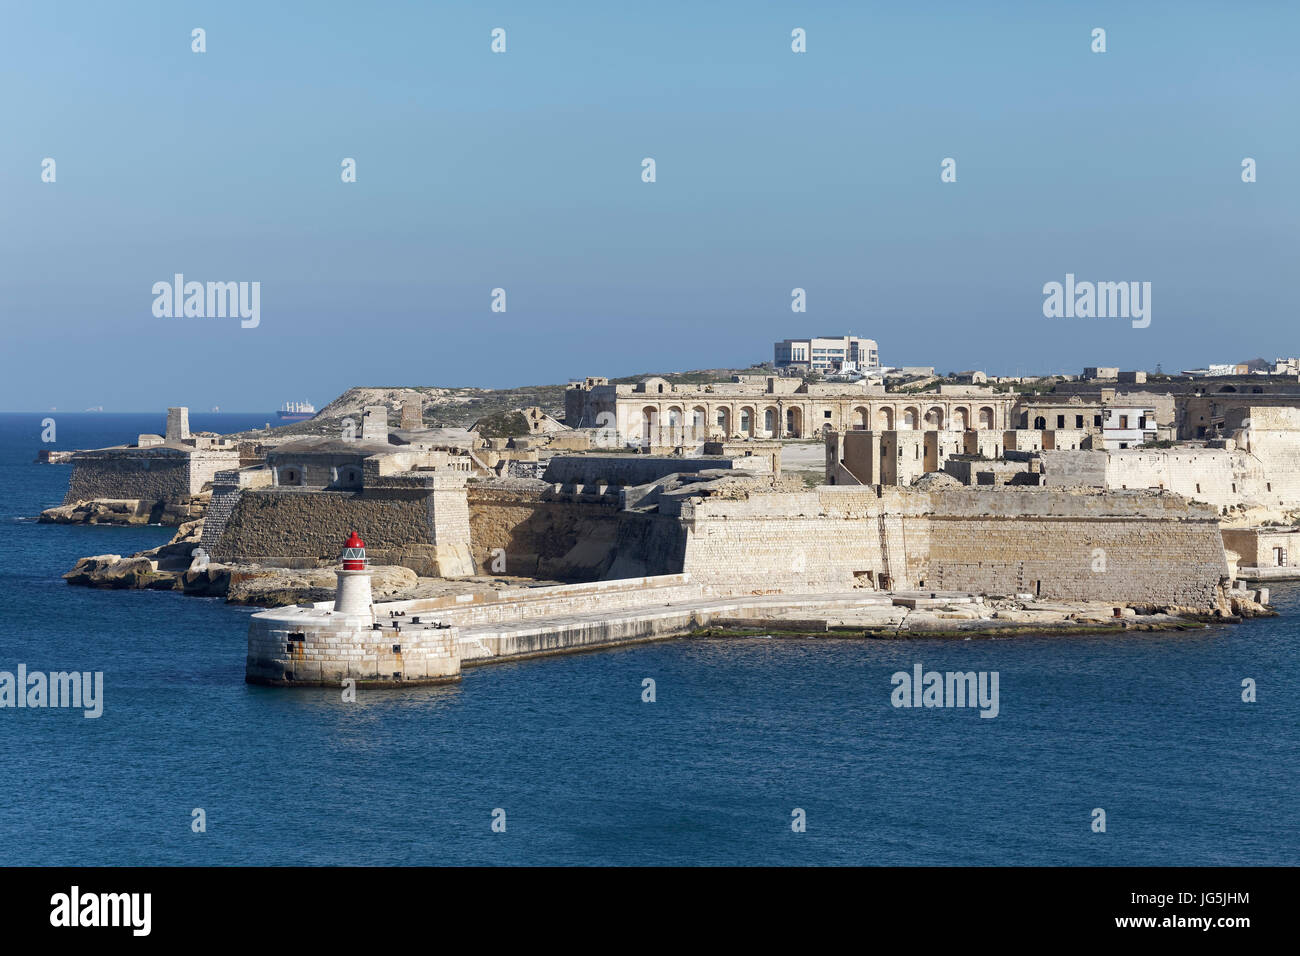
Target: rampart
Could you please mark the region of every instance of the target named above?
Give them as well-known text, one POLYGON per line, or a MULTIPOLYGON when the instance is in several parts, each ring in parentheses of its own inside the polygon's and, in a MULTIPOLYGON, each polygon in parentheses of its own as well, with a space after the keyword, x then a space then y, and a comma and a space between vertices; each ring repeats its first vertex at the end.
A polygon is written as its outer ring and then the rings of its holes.
POLYGON ((760 495, 744 500, 686 500, 679 511, 687 532, 682 569, 715 593, 780 593, 874 587, 962 590, 988 594, 1026 593, 1057 600, 1142 602, 1210 609, 1219 605, 1219 587, 1228 572, 1214 509, 1174 495, 1069 491, 1036 488, 956 489, 930 493, 893 488, 823 486, 807 493, 760 495))
POLYGON ((238 450, 214 449, 198 450, 161 444, 145 448, 111 448, 76 452, 71 458, 73 467, 64 504, 97 499, 139 499, 149 501, 182 501, 200 493, 212 482, 217 471, 237 467, 239 461, 238 450))
POLYGON ((360 491, 276 488, 242 491, 211 554, 213 560, 226 562, 242 560, 290 566, 311 566, 335 561, 339 542, 354 530, 366 540, 373 563, 401 565, 427 576, 459 577, 475 573, 469 549, 469 516, 464 477, 456 474, 387 477, 360 491))

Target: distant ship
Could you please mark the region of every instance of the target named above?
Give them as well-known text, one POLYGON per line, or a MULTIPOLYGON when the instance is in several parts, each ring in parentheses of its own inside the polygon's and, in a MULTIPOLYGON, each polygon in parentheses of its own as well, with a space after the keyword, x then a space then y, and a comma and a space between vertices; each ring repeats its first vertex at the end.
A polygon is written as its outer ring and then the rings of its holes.
POLYGON ((309 402, 304 401, 300 402, 286 402, 278 411, 278 416, 281 421, 304 421, 313 418, 316 412, 315 407, 309 402))

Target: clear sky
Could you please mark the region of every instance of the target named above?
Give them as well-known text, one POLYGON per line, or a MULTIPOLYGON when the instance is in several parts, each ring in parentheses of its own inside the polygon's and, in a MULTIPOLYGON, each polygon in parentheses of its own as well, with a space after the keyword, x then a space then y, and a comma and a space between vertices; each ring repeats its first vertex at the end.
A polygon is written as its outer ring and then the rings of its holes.
POLYGON ((775 338, 850 332, 879 340, 882 362, 1009 373, 1103 365, 1166 369, 1300 353, 1294 296, 1300 258, 1300 3, 1123 3, 375 2, 6 2, 0 9, 0 307, 5 355, 0 410, 150 410, 173 404, 268 412, 289 398, 325 402, 352 384, 507 386, 768 361, 775 338), (1042 286, 1069 272, 1083 280, 1152 282, 1152 324, 1143 330, 1119 319, 1045 319, 1042 286), (155 318, 152 285, 180 271, 188 280, 261 282, 260 326, 246 329, 235 319, 155 318), (1241 182, 1242 158, 1256 159, 1258 182, 1241 182), (943 158, 957 160, 957 182, 939 181, 943 158), (807 30, 807 53, 791 52, 793 28, 807 30), (491 289, 505 288, 507 312, 491 312, 491 289), (340 181, 343 158, 357 160, 357 182, 340 181), (207 53, 191 52, 192 28, 205 29, 207 53), (506 53, 490 52, 494 27, 506 29, 506 53), (806 289, 807 313, 790 310, 794 287, 806 289), (655 158, 657 182, 642 183, 642 158, 655 158), (1107 53, 1091 52, 1094 27, 1105 28, 1107 53), (45 157, 56 160, 56 182, 40 181, 45 157))

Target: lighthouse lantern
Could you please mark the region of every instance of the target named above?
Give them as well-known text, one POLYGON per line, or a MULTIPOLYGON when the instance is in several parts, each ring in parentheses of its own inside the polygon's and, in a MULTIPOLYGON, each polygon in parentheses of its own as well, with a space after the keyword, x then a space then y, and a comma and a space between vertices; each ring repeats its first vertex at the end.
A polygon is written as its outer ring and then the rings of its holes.
POLYGON ((345 548, 343 556, 343 570, 365 570, 366 566, 365 542, 353 531, 345 543, 345 548))

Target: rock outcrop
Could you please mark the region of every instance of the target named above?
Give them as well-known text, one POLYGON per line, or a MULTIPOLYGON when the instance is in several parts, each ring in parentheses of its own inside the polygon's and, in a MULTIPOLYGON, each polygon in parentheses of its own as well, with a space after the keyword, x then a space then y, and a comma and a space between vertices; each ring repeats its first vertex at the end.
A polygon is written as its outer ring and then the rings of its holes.
POLYGON ((209 497, 207 494, 184 500, 114 499, 97 499, 81 500, 42 511, 38 520, 43 523, 110 525, 136 525, 159 524, 165 526, 179 526, 202 517, 209 497))

